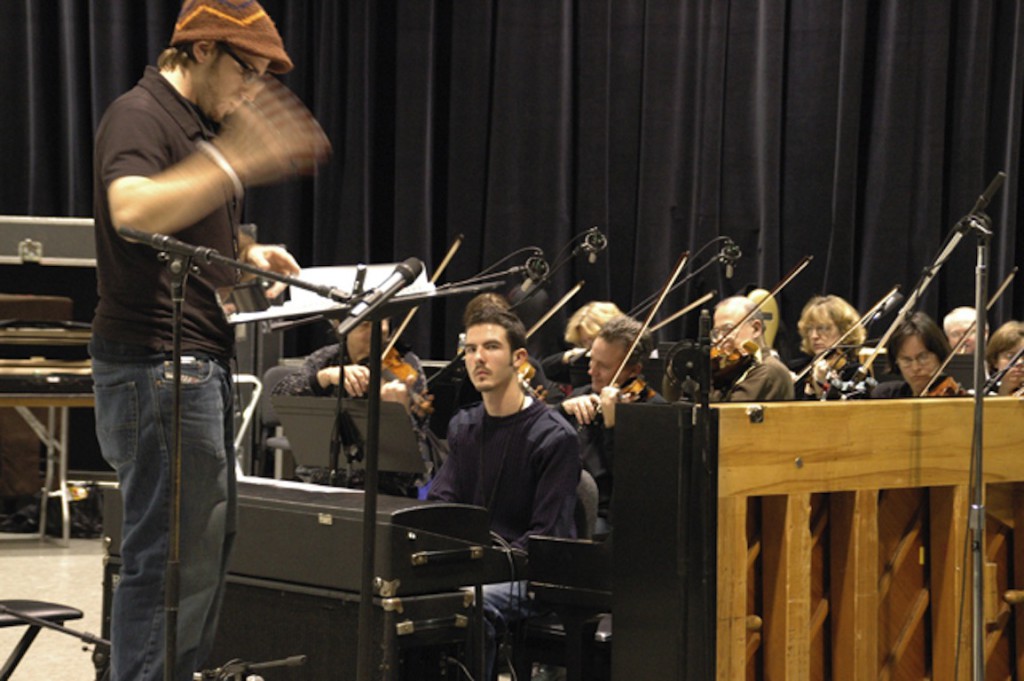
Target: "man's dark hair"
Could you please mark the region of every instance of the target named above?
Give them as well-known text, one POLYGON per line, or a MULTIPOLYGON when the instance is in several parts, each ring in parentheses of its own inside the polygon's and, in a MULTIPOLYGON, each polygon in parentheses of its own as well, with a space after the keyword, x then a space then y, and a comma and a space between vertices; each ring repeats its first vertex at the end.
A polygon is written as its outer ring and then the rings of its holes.
POLYGON ((887 352, 891 369, 894 373, 902 375, 896 358, 902 346, 910 337, 918 336, 927 350, 937 356, 940 362, 948 356, 951 350, 948 340, 940 327, 926 314, 922 312, 915 312, 894 331, 887 346, 887 352))
MULTIPOLYGON (((627 351, 641 330, 642 324, 631 317, 624 315, 610 319, 601 329, 597 337, 602 339, 606 343, 613 343, 618 344, 627 351)), ((628 364, 642 364, 651 354, 654 348, 653 341, 649 331, 645 331, 630 356, 628 364)))
POLYGON ((486 292, 474 296, 467 304, 464 310, 463 317, 463 325, 468 328, 468 321, 478 310, 484 307, 495 307, 506 310, 510 310, 510 304, 504 296, 493 292, 486 292))
POLYGON ((511 351, 526 347, 527 342, 525 328, 521 320, 513 313, 497 305, 484 304, 476 307, 466 316, 465 327, 468 331, 469 327, 485 324, 493 324, 501 327, 505 330, 511 351))

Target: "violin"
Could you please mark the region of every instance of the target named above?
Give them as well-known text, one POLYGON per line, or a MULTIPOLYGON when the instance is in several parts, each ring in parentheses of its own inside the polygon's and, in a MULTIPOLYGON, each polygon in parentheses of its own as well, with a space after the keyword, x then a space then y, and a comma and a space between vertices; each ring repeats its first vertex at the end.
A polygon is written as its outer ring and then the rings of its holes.
MULTIPOLYGON (((637 375, 627 381, 619 390, 617 397, 617 403, 631 403, 652 400, 656 393, 641 376, 637 375)), ((589 427, 603 427, 605 422, 604 412, 598 393, 593 393, 588 396, 593 402, 596 412, 596 417, 590 424, 579 422, 576 427, 578 432, 582 432, 589 427)))
POLYGON ((419 376, 419 372, 410 364, 404 361, 396 349, 393 346, 384 356, 382 360, 382 368, 387 371, 396 379, 408 384, 414 382, 419 376))
POLYGON ((850 364, 850 360, 846 352, 837 349, 833 347, 824 353, 822 357, 817 360, 813 359, 808 371, 800 374, 808 378, 804 388, 806 394, 815 396, 820 399, 827 399, 826 395, 833 385, 841 382, 841 372, 850 364))
POLYGON ((654 396, 654 390, 650 388, 642 377, 636 376, 622 387, 619 392, 619 401, 625 403, 630 403, 648 400, 654 396))
POLYGON ((956 397, 968 395, 967 391, 951 376, 947 376, 930 388, 926 394, 927 397, 956 397))
POLYGON ((517 374, 522 388, 533 398, 542 401, 546 399, 547 394, 545 388, 541 386, 534 386, 532 382, 536 374, 536 368, 528 361, 524 361, 517 369, 517 374))
POLYGON ((433 396, 425 392, 418 392, 413 387, 420 375, 417 369, 412 365, 404 361, 399 352, 392 346, 384 355, 382 361, 382 370, 393 379, 401 381, 407 386, 411 401, 410 407, 418 416, 422 417, 432 413, 434 409, 433 404, 433 396))
POLYGON ((720 390, 726 390, 740 379, 743 374, 757 363, 757 352, 759 348, 754 341, 748 340, 742 346, 729 351, 721 347, 712 347, 710 351, 712 382, 714 388, 720 390))

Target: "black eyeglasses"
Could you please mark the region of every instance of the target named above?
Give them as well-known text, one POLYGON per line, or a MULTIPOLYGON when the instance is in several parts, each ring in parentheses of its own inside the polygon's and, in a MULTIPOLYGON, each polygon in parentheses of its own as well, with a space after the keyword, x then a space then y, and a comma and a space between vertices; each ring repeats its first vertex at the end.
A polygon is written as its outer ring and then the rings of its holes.
POLYGON ((259 71, 240 58, 227 43, 218 43, 221 50, 235 61, 242 68, 242 79, 245 84, 250 84, 256 81, 261 75, 259 71))

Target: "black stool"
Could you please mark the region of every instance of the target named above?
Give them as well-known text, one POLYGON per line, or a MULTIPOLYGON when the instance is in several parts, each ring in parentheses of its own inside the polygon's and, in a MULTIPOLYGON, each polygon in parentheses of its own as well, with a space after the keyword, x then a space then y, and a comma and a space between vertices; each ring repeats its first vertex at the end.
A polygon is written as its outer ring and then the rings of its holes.
POLYGON ((24 620, 11 612, 19 612, 37 619, 60 625, 69 620, 80 619, 84 616, 81 610, 48 602, 28 600, 0 600, 0 627, 27 626, 28 628, 17 644, 0 670, 0 681, 8 681, 15 669, 22 659, 40 631, 40 625, 24 620))

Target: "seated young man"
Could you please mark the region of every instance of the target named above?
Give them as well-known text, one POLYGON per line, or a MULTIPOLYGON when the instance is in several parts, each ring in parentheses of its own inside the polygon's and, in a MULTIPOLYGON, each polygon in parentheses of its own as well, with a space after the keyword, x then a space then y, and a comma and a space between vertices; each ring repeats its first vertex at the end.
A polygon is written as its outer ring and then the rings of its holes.
MULTIPOLYGON (((516 369, 527 358, 525 330, 517 316, 496 306, 482 306, 466 320, 465 365, 474 387, 481 393, 482 402, 460 410, 450 421, 447 437, 449 456, 430 486, 429 498, 484 506, 490 513, 490 530, 513 549, 525 551, 530 535, 573 537, 573 520, 580 469, 578 438, 565 419, 523 391, 516 369)), ((487 669, 493 676, 497 637, 508 625, 533 613, 522 575, 510 575, 510 582, 484 586, 487 669)))

